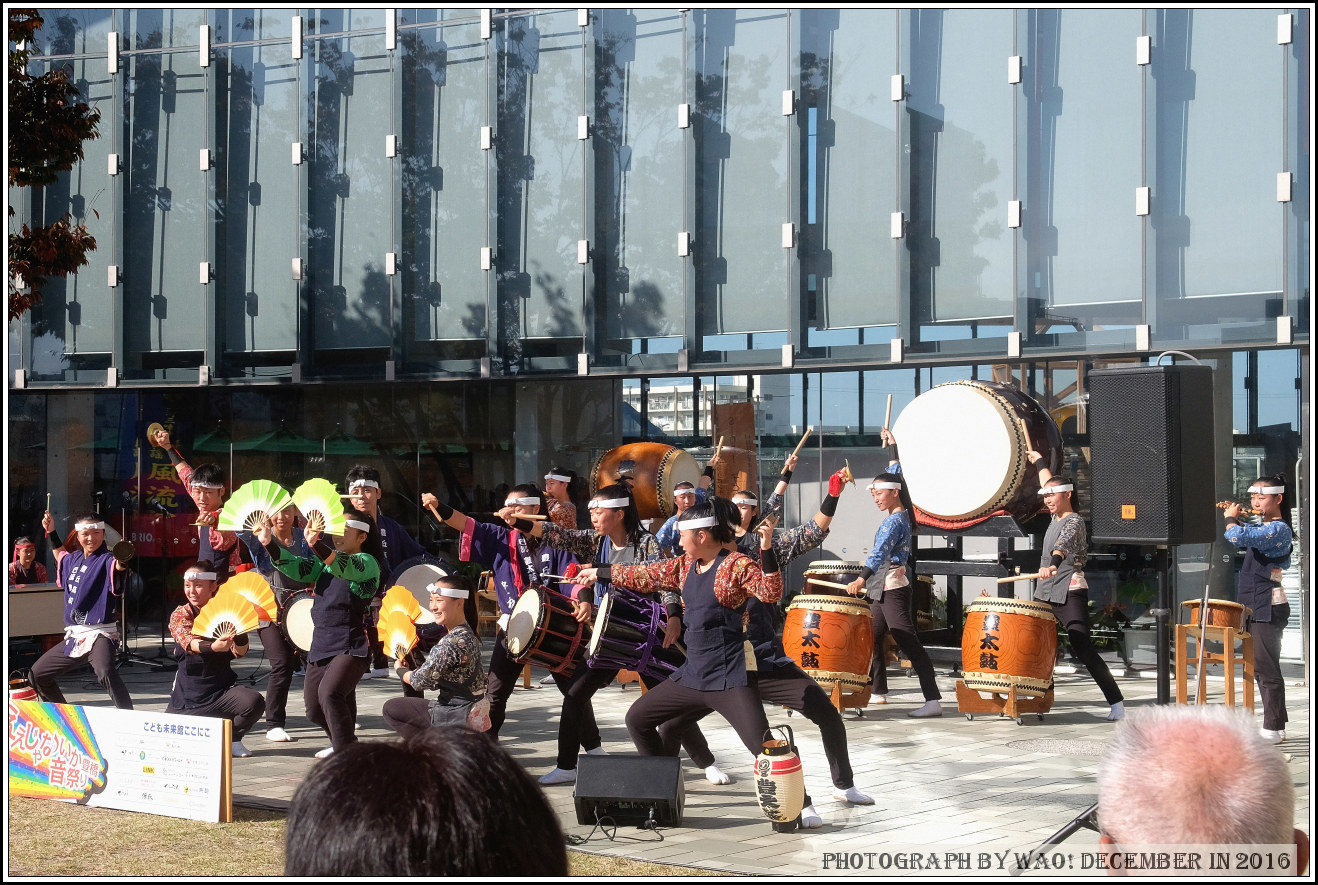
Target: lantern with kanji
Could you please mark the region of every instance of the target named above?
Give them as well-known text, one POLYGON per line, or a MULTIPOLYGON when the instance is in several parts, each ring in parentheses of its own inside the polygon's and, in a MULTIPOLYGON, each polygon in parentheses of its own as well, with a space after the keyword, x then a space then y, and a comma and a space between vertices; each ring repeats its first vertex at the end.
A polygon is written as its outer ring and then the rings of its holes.
POLYGON ((786 732, 786 738, 774 738, 772 729, 766 733, 761 754, 756 758, 755 773, 756 792, 762 810, 777 832, 793 832, 798 828, 805 797, 803 772, 790 727, 784 726, 777 729, 779 733, 786 732))

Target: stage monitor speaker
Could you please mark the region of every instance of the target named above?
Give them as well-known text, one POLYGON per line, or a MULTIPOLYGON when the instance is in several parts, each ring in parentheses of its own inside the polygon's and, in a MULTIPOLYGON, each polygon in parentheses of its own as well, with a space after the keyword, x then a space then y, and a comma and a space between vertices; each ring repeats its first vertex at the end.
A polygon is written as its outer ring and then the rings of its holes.
POLYGON ((659 826, 679 826, 683 820, 684 790, 679 758, 662 756, 616 755, 594 755, 583 754, 578 757, 577 779, 575 783, 574 800, 578 824, 593 825, 600 819, 607 817, 619 824, 644 824, 651 819, 659 826))
POLYGON ((1121 369, 1094 370, 1087 375, 1091 494, 1091 534, 1093 541, 1154 545, 1173 545, 1210 542, 1216 537, 1217 523, 1214 502, 1214 439, 1212 367, 1197 365, 1168 365, 1121 369))

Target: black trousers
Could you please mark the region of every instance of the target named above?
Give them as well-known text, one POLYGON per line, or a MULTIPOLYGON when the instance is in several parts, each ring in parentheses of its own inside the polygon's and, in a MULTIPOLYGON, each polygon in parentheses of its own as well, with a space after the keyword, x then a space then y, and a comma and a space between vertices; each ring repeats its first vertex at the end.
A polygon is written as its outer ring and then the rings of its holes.
POLYGON ((271 623, 259 628, 258 632, 270 669, 266 690, 264 705, 267 728, 285 727, 287 700, 294 673, 298 665, 298 651, 287 639, 277 624, 271 623))
POLYGON ((758 755, 763 748, 764 735, 769 726, 758 692, 753 685, 706 691, 689 688, 669 679, 657 685, 633 703, 626 716, 627 728, 640 754, 678 756, 678 730, 671 730, 661 739, 659 725, 685 716, 698 717, 709 712, 718 712, 735 730, 752 757, 758 755))
POLYGON ((904 657, 910 661, 917 676, 926 701, 941 699, 932 663, 918 636, 910 611, 911 587, 906 587, 885 590, 881 601, 871 603, 874 643, 874 653, 870 672, 873 694, 884 694, 888 692, 884 644, 887 635, 891 633, 904 657))
MULTIPOLYGON (((715 757, 699 725, 699 719, 708 713, 693 717, 684 717, 664 723, 657 728, 661 739, 664 743, 675 742, 686 751, 690 759, 699 767, 703 769, 715 764, 715 757)), ((639 674, 648 691, 665 681, 643 674, 639 674)))
POLYGON ((1111 673, 1092 643, 1088 618, 1088 597, 1086 588, 1069 589, 1065 602, 1060 604, 1050 603, 1057 618, 1065 630, 1074 655, 1088 670, 1110 705, 1123 701, 1123 695, 1111 673))
POLYGON ((1269 622, 1252 621, 1248 629, 1255 639, 1255 657, 1254 661, 1255 679, 1262 703, 1264 716, 1263 727, 1270 730, 1284 731, 1288 718, 1285 701, 1285 688, 1280 663, 1280 654, 1282 634, 1290 616, 1290 603, 1271 605, 1271 618, 1269 622))
POLYGON ((593 711, 592 698, 597 691, 611 683, 616 677, 619 671, 615 669, 592 669, 581 659, 570 676, 552 674, 556 684, 563 695, 558 735, 557 767, 564 770, 574 770, 577 766, 578 749, 591 750, 601 746, 601 737, 593 711))
POLYGON ((845 790, 854 786, 854 777, 849 758, 845 727, 841 715, 816 681, 796 667, 781 667, 752 677, 762 701, 784 706, 801 713, 819 728, 834 787, 845 790))
POLYGON ((304 702, 308 719, 326 731, 335 750, 340 750, 355 742, 356 687, 369 667, 369 658, 344 654, 314 663, 308 663, 304 680, 304 702))
POLYGON ((496 635, 495 645, 491 656, 489 669, 487 675, 487 695, 490 699, 490 707, 489 714, 491 726, 487 734, 492 738, 497 739, 499 731, 505 719, 507 702, 514 689, 523 669, 523 665, 517 662, 506 647, 506 634, 500 629, 496 635))
POLYGON ((246 686, 234 685, 217 698, 209 703, 184 710, 174 708, 172 704, 164 712, 232 720, 232 739, 239 742, 260 718, 265 708, 265 701, 259 693, 246 686))
POLYGON ((97 636, 89 653, 81 657, 69 657, 64 653, 62 642, 45 652, 31 668, 31 677, 41 698, 52 703, 67 703, 58 684, 58 678, 81 667, 85 664, 90 664, 98 682, 107 693, 115 706, 120 709, 133 709, 133 703, 126 687, 114 664, 118 644, 105 635, 97 636))

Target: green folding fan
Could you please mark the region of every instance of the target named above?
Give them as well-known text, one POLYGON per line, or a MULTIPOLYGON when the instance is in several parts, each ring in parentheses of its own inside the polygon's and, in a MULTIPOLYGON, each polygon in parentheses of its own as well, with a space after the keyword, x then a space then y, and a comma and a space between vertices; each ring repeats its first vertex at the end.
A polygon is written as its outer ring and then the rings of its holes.
POLYGON ((340 495, 333 484, 326 479, 308 479, 293 492, 292 500, 307 521, 307 531, 336 535, 342 535, 347 527, 343 504, 340 495))
POLYGON ((218 528, 224 531, 257 531, 272 517, 294 502, 287 490, 271 480, 257 479, 249 482, 238 488, 224 505, 219 517, 218 528))

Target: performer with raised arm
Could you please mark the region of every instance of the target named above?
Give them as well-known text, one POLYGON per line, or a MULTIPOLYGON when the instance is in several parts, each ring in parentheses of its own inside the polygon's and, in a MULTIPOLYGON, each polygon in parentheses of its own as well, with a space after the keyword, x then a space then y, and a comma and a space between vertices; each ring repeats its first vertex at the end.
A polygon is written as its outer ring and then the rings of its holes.
POLYGON ((239 544, 237 534, 231 531, 220 531, 217 526, 226 492, 226 477, 224 469, 211 461, 192 468, 172 443, 170 432, 159 428, 150 441, 164 450, 169 457, 179 478, 197 508, 198 558, 212 562, 220 583, 244 568, 243 554, 244 546, 239 544))
POLYGON ((697 503, 702 503, 709 499, 709 490, 715 478, 715 469, 721 462, 721 455, 716 451, 705 467, 697 485, 693 485, 687 481, 678 482, 674 487, 673 493, 676 512, 667 519, 655 535, 664 556, 677 556, 681 554, 677 524, 683 517, 683 513, 690 507, 697 503))
POLYGON ((64 591, 65 640, 44 653, 30 669, 33 683, 42 700, 54 703, 67 703, 57 681, 59 677, 87 663, 91 665, 98 683, 106 690, 115 706, 121 709, 133 709, 133 702, 116 667, 115 657, 120 637, 117 617, 122 588, 116 587, 115 572, 126 571, 126 566, 117 560, 105 543, 105 524, 96 513, 86 513, 74 520, 79 549, 68 553, 55 530, 54 516, 46 510, 41 523, 56 558, 57 582, 64 591))
POLYGON ((752 596, 770 604, 782 598, 782 582, 771 544, 773 519, 764 521, 758 530, 764 570, 746 555, 726 550, 734 537, 732 521, 710 501, 690 507, 678 525, 683 556, 647 564, 603 566, 585 569, 577 577, 586 584, 604 580, 645 593, 680 589, 684 605, 686 661, 673 675, 638 699, 627 713, 627 726, 639 752, 645 755, 677 755, 676 734, 661 737, 658 725, 685 716, 716 710, 731 724, 752 757, 760 752, 768 723, 759 695, 748 676, 748 667, 754 667, 754 655, 748 655, 745 630, 746 600, 752 596))
POLYGON ((326 542, 319 531, 307 531, 304 537, 313 554, 303 557, 274 542, 269 524, 256 533, 277 569, 297 581, 316 584, 316 594, 311 614, 314 627, 304 682, 304 701, 307 717, 327 732, 332 744, 315 755, 320 759, 355 742, 356 686, 369 666, 369 646, 365 627, 370 601, 375 597, 379 581, 379 549, 371 517, 353 508, 345 507, 346 527, 341 536, 332 536, 333 543, 326 542))
POLYGON ((1075 656, 1084 664, 1110 704, 1109 721, 1121 720, 1124 715, 1124 699, 1121 690, 1091 641, 1088 614, 1088 588, 1083 569, 1087 556, 1087 535, 1084 521, 1076 511, 1076 493, 1073 480, 1053 476, 1040 453, 1030 450, 1026 457, 1037 467, 1041 487, 1039 492, 1053 517, 1042 541, 1042 561, 1034 593, 1036 599, 1050 604, 1056 617, 1065 630, 1075 656))
POLYGON ((1290 616, 1290 606, 1281 583, 1283 569, 1289 561, 1292 550, 1289 505, 1285 500, 1285 478, 1281 473, 1259 478, 1250 486, 1251 506, 1262 521, 1256 525, 1240 523, 1242 508, 1232 501, 1224 505, 1226 541, 1245 549, 1246 555, 1238 576, 1238 602, 1252 610, 1248 630, 1256 639, 1255 676, 1263 706, 1264 717, 1261 736, 1272 744, 1285 740, 1285 727, 1288 720, 1285 699, 1285 686, 1280 667, 1281 637, 1290 616))
POLYGON ((233 659, 247 654, 249 648, 248 635, 229 633, 214 639, 192 634, 194 621, 217 591, 217 576, 210 561, 203 560, 188 564, 184 572, 184 595, 187 601, 173 612, 169 619, 169 630, 176 643, 173 654, 178 663, 177 675, 166 712, 232 720, 232 756, 247 757, 251 754, 242 739, 260 718, 266 703, 259 693, 248 687, 239 685, 232 668, 233 659))
POLYGON ((897 443, 886 426, 880 433, 894 456, 887 471, 877 476, 868 488, 876 507, 888 514, 877 530, 872 548, 861 574, 846 589, 852 596, 865 593, 873 578, 876 586, 869 589, 875 648, 871 671, 873 704, 886 704, 887 686, 885 641, 889 631, 917 674, 925 700, 924 705, 907 714, 915 719, 941 716, 941 698, 932 663, 918 636, 910 611, 910 587, 907 569, 912 550, 912 532, 909 514, 912 507, 897 457, 897 443))
MULTIPOLYGON (((525 526, 516 529, 510 526, 531 521, 517 519, 519 515, 543 513, 544 497, 535 484, 519 484, 508 491, 503 508, 497 513, 508 525, 479 522, 449 506, 429 492, 422 494, 422 505, 433 510, 442 522, 461 533, 459 560, 481 563, 492 570, 501 614, 487 677, 487 695, 490 701, 490 735, 496 739, 506 716, 506 707, 523 667, 508 650, 506 628, 515 604, 525 588, 542 584, 558 590, 558 581, 542 579, 542 575, 562 575, 577 563, 570 554, 544 544, 525 526)), ((586 751, 600 748, 598 729, 583 734, 586 751)), ((563 735, 563 725, 560 721, 560 740, 563 735)))

